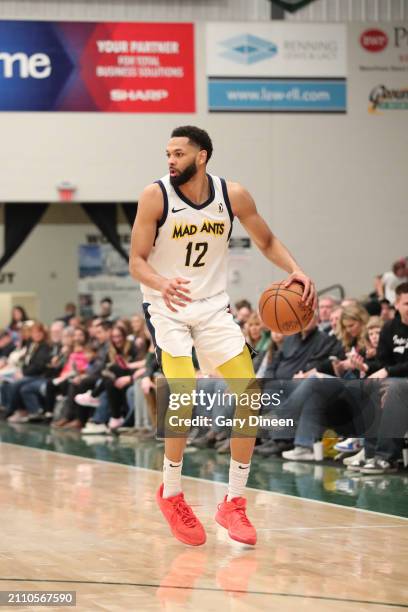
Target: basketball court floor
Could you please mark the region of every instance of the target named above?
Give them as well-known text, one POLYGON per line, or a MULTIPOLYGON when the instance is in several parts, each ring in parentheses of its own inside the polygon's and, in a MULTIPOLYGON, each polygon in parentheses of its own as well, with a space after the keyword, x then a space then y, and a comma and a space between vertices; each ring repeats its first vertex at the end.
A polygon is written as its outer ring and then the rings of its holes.
MULTIPOLYGON (((258 609, 279 611, 320 612, 388 611, 408 608, 407 560, 408 556, 408 473, 364 480, 348 477, 340 467, 285 463, 279 460, 256 459, 248 492, 249 515, 257 526, 259 539, 255 549, 232 542, 213 519, 217 504, 224 496, 229 458, 202 451, 185 456, 185 493, 206 527, 208 539, 204 546, 197 548, 186 547, 171 537, 154 501, 155 492, 161 480, 162 450, 156 442, 139 442, 134 438, 109 439, 97 437, 87 440, 75 433, 54 434, 42 426, 0 425, 0 482, 2 537, 0 543, 0 591, 77 591, 77 610, 227 610, 242 611, 258 609)), ((51 610, 42 607, 20 609, 51 610)))

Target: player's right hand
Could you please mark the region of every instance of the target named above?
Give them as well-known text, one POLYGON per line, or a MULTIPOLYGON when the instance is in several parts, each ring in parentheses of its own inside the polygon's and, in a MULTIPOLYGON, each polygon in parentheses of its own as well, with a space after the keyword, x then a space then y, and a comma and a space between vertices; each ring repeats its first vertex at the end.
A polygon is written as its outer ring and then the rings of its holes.
POLYGON ((173 304, 183 307, 187 306, 191 299, 188 294, 190 294, 190 290, 187 287, 183 286, 191 282, 189 280, 178 277, 171 279, 167 279, 162 286, 161 293, 166 306, 173 312, 177 312, 177 310, 173 304))

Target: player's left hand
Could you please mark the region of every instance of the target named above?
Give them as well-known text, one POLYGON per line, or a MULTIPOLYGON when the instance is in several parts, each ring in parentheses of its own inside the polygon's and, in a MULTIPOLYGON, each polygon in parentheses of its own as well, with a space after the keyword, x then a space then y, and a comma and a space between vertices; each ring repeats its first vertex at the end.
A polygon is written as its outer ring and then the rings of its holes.
POLYGON ((283 287, 288 287, 292 282, 296 281, 300 283, 304 286, 304 291, 302 297, 302 301, 306 302, 306 304, 312 306, 313 310, 317 310, 317 295, 315 286, 313 282, 302 270, 297 270, 290 274, 283 287))

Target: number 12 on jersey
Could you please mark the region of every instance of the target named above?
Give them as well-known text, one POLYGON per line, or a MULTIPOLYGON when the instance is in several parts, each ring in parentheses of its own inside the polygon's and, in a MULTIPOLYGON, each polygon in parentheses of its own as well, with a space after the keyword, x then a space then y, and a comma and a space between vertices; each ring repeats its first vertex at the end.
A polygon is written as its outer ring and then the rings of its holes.
POLYGON ((196 242, 198 243, 189 242, 186 248, 187 252, 186 255, 185 266, 201 267, 206 264, 202 260, 208 249, 208 242, 196 242), (193 251, 197 252, 197 256, 191 264, 192 254, 193 256, 193 251))

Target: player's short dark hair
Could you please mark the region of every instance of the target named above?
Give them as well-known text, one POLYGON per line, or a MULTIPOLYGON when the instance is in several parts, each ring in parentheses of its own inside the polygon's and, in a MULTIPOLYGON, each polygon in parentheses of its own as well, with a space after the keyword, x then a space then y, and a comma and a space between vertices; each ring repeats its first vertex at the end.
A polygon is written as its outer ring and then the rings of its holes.
POLYGON ((189 140, 200 148, 200 150, 205 150, 207 153, 207 162, 209 161, 212 155, 213 149, 213 145, 210 137, 206 131, 202 129, 195 126, 188 126, 181 126, 174 129, 171 134, 171 137, 187 137, 189 140))
POLYGON ((100 300, 100 302, 101 304, 105 302, 110 304, 112 305, 113 303, 111 298, 109 297, 104 297, 104 298, 100 300))
POLYGON ((395 290, 396 296, 399 296, 403 294, 408 294, 408 282, 403 282, 397 286, 395 290))

